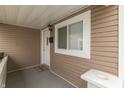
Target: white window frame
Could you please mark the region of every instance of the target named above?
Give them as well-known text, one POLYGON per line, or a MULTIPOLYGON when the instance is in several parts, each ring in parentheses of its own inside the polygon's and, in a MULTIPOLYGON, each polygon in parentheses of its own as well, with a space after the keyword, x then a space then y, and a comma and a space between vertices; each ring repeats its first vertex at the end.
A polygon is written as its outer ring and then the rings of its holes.
POLYGON ((71 18, 55 25, 55 53, 58 53, 67 55, 79 57, 86 58, 90 59, 90 43, 91 39, 90 41, 91 35, 91 11, 89 10, 81 14, 71 18), (68 47, 68 36, 67 39, 67 49, 59 49, 58 46, 58 29, 62 27, 67 26, 67 36, 68 34, 68 29, 69 25, 77 22, 81 22, 79 21, 83 21, 83 39, 82 37, 83 43, 83 50, 69 50, 68 47))

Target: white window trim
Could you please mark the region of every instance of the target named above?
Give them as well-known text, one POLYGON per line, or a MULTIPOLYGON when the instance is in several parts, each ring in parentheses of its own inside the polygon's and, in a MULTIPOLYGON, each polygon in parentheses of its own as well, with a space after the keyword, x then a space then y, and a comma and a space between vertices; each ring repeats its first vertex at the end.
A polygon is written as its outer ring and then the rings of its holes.
MULTIPOLYGON (((91 39, 90 41, 91 35, 91 11, 89 10, 81 14, 71 18, 55 25, 55 53, 58 53, 68 55, 80 57, 84 58, 88 58, 89 60, 90 56, 90 43, 91 39), (83 51, 75 50, 61 49, 58 48, 58 28, 60 28, 64 26, 67 26, 67 30, 68 29, 68 25, 74 23, 82 21, 83 19, 83 51)), ((68 34, 68 31, 67 32, 68 34)))

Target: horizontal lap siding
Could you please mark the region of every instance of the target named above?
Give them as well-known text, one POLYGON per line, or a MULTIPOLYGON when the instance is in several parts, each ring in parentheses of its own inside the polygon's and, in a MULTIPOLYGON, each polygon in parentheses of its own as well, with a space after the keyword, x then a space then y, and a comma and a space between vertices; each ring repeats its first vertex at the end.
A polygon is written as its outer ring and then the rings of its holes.
MULTIPOLYGON (((55 45, 51 44, 51 69, 66 79, 74 84, 79 87, 86 87, 86 82, 80 79, 81 74, 85 73, 85 72, 91 68, 93 68, 107 72, 117 75, 118 73, 118 6, 95 6, 91 7, 91 46, 91 60, 77 57, 70 56, 54 53, 54 46, 55 45)), ((51 35, 54 36, 54 32, 52 32, 51 35)))
POLYGON ((2 51, 6 53, 9 57, 8 66, 8 71, 11 71, 23 68, 29 66, 36 65, 40 64, 40 30, 33 29, 21 27, 11 25, 1 24, 0 25, 0 51, 2 51))

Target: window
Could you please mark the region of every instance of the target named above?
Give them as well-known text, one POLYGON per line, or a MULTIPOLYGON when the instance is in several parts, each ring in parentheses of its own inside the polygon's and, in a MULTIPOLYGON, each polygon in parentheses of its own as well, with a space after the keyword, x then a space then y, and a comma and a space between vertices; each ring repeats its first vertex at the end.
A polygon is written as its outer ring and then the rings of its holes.
POLYGON ((82 21, 80 22, 79 22, 72 24, 69 25, 69 36, 68 34, 69 38, 69 49, 76 50, 83 50, 83 21, 82 21))
POLYGON ((58 29, 58 48, 63 49, 67 49, 67 26, 63 27, 58 29))
POLYGON ((55 25, 55 53, 60 53, 62 54, 74 56, 86 58, 90 58, 90 37, 91 23, 91 19, 90 10, 86 12, 72 18, 55 25))

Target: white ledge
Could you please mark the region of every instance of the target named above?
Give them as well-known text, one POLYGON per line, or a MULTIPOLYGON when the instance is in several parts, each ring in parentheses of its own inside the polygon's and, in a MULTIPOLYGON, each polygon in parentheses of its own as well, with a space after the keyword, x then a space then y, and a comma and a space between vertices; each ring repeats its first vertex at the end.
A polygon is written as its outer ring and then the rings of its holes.
POLYGON ((122 79, 117 77, 117 76, 104 72, 98 70, 92 69, 90 70, 85 73, 81 75, 81 79, 82 79, 99 87, 106 88, 122 88, 123 86, 123 80, 122 79))

